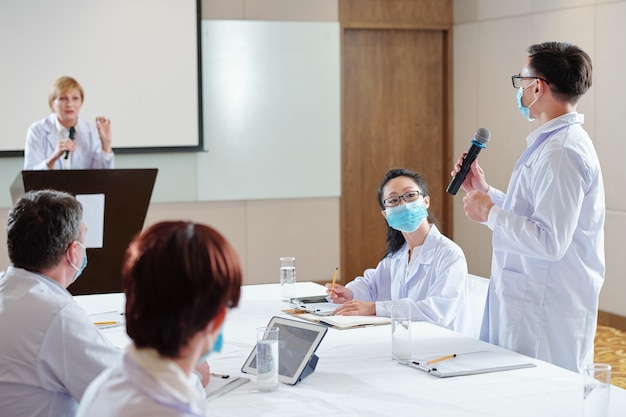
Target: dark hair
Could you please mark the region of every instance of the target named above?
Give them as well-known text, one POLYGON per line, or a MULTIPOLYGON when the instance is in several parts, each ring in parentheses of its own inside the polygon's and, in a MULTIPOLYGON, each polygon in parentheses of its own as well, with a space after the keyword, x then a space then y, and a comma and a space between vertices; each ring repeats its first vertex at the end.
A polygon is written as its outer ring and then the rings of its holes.
POLYGON ((533 70, 534 74, 547 80, 555 98, 575 104, 582 95, 588 91, 592 84, 592 63, 588 54, 575 45, 563 42, 546 42, 540 44, 532 45, 528 49, 530 59, 529 66, 533 70))
POLYGON ((34 272, 40 272, 56 266, 65 255, 70 244, 80 238, 80 226, 82 218, 82 206, 73 196, 67 193, 53 190, 40 190, 27 192, 21 196, 9 212, 6 229, 9 259, 14 266, 34 272))
POLYGON ((122 270, 122 283, 126 298, 126 326, 128 334, 138 348, 154 348, 164 357, 177 358, 181 350, 196 333, 208 325, 225 306, 234 307, 238 304, 242 279, 241 265, 236 251, 219 232, 206 225, 182 221, 166 221, 155 224, 133 239, 127 250, 122 270))
MULTIPOLYGON (((416 172, 403 168, 394 168, 387 172, 378 189, 378 202, 383 211, 385 208, 383 201, 383 189, 389 181, 395 178, 403 176, 413 179, 416 184, 425 197, 429 195, 428 188, 420 175, 416 172)), ((398 251, 405 244, 405 239, 402 232, 392 228, 387 225, 387 238, 386 236, 387 249, 385 257, 398 251)), ((436 223, 437 221, 435 217, 429 212, 428 219, 429 223, 436 223)))

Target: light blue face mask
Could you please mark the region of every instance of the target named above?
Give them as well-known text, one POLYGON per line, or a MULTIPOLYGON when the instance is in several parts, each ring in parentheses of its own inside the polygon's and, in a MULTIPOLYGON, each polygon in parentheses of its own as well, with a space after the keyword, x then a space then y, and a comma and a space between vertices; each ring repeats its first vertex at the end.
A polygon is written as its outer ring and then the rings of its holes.
POLYGON ((522 101, 523 93, 525 89, 533 85, 536 81, 536 80, 525 88, 521 87, 518 89, 517 96, 518 109, 523 116, 529 121, 534 121, 535 119, 531 117, 529 113, 530 111, 530 107, 536 102, 538 98, 537 98, 528 106, 524 106, 522 101))
POLYGON ((422 221, 428 217, 428 212, 423 203, 423 200, 416 201, 404 204, 400 204, 394 207, 389 207, 385 209, 387 223, 392 228, 400 231, 409 233, 414 231, 418 228, 422 221))
POLYGON ((204 354, 202 356, 198 361, 198 365, 206 361, 211 353, 218 353, 221 351, 223 344, 223 338, 222 331, 220 328, 220 333, 219 333, 215 342, 214 343, 213 347, 211 348, 204 354))
MULTIPOLYGON (((87 255, 86 248, 81 242, 77 241, 76 241, 84 250, 85 252, 82 266, 80 268, 75 265, 70 261, 71 266, 77 271, 77 273, 72 282, 73 283, 75 282, 82 273, 86 267, 87 265, 87 255)), ((69 257, 68 255, 68 259, 69 261, 69 257)))

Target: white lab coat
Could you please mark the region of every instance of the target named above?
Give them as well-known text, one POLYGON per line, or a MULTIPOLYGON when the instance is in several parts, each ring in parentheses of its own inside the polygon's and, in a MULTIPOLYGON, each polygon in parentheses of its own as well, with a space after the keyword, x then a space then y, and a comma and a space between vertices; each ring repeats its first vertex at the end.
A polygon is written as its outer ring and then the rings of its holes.
POLYGON ((346 285, 353 293, 353 299, 376 302, 376 315, 390 317, 392 301, 406 299, 411 303, 411 315, 413 321, 426 321, 474 337, 471 309, 468 293, 468 273, 466 259, 460 247, 439 232, 435 225, 431 225, 430 230, 417 257, 413 257, 409 264, 408 255, 408 244, 406 244, 396 253, 386 257, 373 269, 366 270, 364 274, 346 285))
POLYGON ((491 277, 481 335, 481 339, 577 372, 582 370, 583 365, 593 361, 593 345, 596 327, 599 294, 605 275, 604 240, 605 199, 602 176, 598 159, 591 140, 582 127, 583 114, 569 113, 547 123, 529 135, 527 139, 528 148, 514 168, 506 194, 491 188, 488 193, 496 205, 490 211, 487 224, 493 231, 493 253, 491 277))
MULTIPOLYGON (((115 158, 113 153, 109 154, 103 152, 100 138, 96 126, 79 117, 77 124, 75 138, 76 150, 69 153, 72 169, 114 169, 115 158)), ((59 141, 59 134, 57 130, 56 115, 54 113, 41 120, 34 123, 28 128, 25 149, 24 170, 48 170, 46 160, 52 155, 59 141)), ((64 155, 54 163, 54 170, 62 170, 64 155)))
POLYGON ((76 417, 120 417, 149 416, 172 417, 201 417, 205 415, 205 408, 204 395, 190 395, 190 391, 194 391, 194 376, 181 381, 180 373, 175 374, 160 372, 161 377, 166 379, 170 382, 169 389, 163 383, 159 383, 147 370, 138 363, 129 350, 116 364, 101 374, 89 387, 81 403, 76 417), (174 386, 186 385, 186 389, 173 389, 174 386))
POLYGON ((89 384, 108 364, 121 357, 122 352, 114 348, 93 324, 85 312, 74 300, 70 293, 55 281, 19 268, 9 267, 5 275, 0 278, 0 416, 41 417, 74 417, 78 402, 89 384))

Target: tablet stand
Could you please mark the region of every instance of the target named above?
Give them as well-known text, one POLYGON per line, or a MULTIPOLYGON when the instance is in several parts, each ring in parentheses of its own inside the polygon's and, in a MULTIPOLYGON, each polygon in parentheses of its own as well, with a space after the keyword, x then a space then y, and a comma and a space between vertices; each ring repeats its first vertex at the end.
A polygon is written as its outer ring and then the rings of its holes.
POLYGON ((318 358, 316 354, 313 354, 310 358, 300 377, 297 381, 296 383, 299 382, 306 377, 314 372, 315 369, 319 358, 318 358))

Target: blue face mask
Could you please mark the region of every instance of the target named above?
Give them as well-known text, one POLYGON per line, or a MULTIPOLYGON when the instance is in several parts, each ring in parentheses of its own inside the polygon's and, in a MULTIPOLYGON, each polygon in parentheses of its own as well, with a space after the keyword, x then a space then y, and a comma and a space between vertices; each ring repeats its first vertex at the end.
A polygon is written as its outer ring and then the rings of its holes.
POLYGON ((409 233, 414 231, 418 228, 422 221, 428 217, 428 213, 422 201, 414 201, 414 202, 403 204, 393 207, 389 207, 385 209, 387 223, 391 227, 399 231, 409 233))
MULTIPOLYGON (((77 273, 72 282, 73 283, 75 282, 82 273, 86 267, 87 265, 87 255, 86 248, 81 242, 77 241, 76 241, 84 250, 85 252, 82 266, 80 268, 75 265, 70 261, 71 266, 77 271, 77 273)), ((69 261, 69 256, 68 259, 69 261)))
POLYGON ((537 81, 535 80, 525 88, 521 87, 518 89, 517 96, 518 109, 523 116, 529 121, 534 121, 535 119, 531 117, 530 118, 529 110, 530 112, 530 107, 536 102, 538 98, 533 101, 528 107, 524 106, 522 100, 524 90, 532 85, 537 81))
POLYGON ((211 348, 199 359, 198 364, 200 364, 206 361, 211 353, 218 353, 221 351, 223 344, 223 338, 222 331, 220 328, 220 333, 219 333, 215 342, 214 343, 213 347, 211 348))

